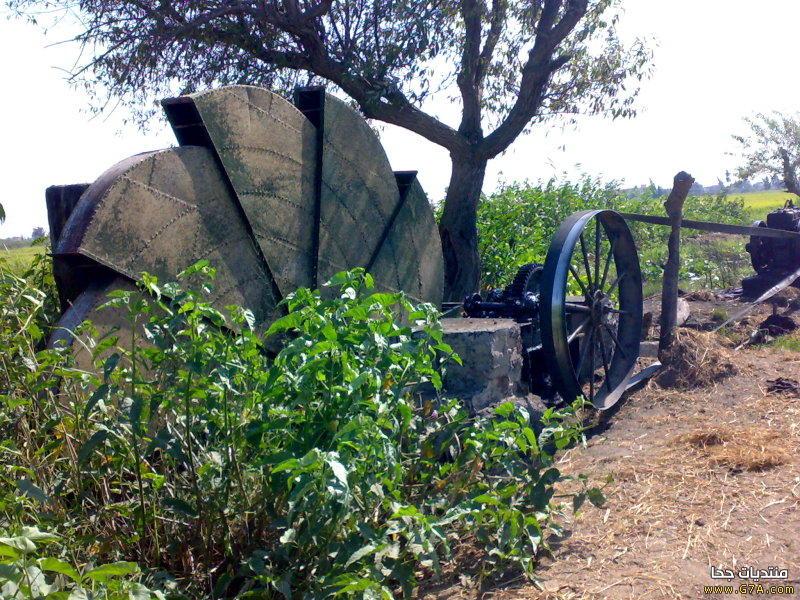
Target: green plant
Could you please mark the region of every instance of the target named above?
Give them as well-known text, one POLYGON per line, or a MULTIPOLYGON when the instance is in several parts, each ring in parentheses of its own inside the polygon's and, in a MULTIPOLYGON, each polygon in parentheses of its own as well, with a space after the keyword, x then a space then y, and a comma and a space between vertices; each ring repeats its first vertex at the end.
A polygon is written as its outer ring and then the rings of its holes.
MULTIPOLYGON (((362 271, 338 274, 324 292, 301 289, 285 300, 285 314, 265 332, 256 331, 250 312, 234 306, 220 312, 210 305, 214 270, 203 261, 181 274, 180 283, 162 283, 144 273, 141 291, 113 293, 106 308, 126 315, 133 335, 95 336, 89 323, 76 333, 96 357, 94 373, 75 369, 69 350, 44 348, 42 341, 52 323, 50 294, 39 290, 32 279, 4 275, 2 289, 21 301, 4 308, 0 342, 13 351, 15 362, 1 365, 0 450, 9 468, 0 475, 0 526, 15 531, 33 524, 59 533, 68 564, 133 562, 145 569, 141 585, 174 589, 189 597, 271 597, 411 594, 419 579, 440 573, 442 563, 455 560, 454 544, 471 544, 480 557, 472 572, 480 579, 517 568, 530 576, 563 507, 552 491, 561 477, 551 453, 582 438, 575 407, 547 411, 541 422, 513 404, 501 405, 493 416, 471 417, 458 402, 418 396, 420 382, 439 388, 443 362, 456 359, 443 340, 436 310, 430 305, 413 306, 403 294, 374 293, 372 279, 362 271)), ((601 502, 603 496, 581 479, 579 497, 601 502)), ((78 571, 82 585, 89 572, 78 571)))
MULTIPOLYGON (((551 239, 562 221, 573 212, 592 209, 611 209, 619 211, 664 216, 663 199, 645 191, 633 197, 622 193, 615 182, 606 183, 587 176, 575 182, 552 180, 540 185, 522 184, 510 185, 483 199, 478 210, 479 244, 482 267, 481 287, 496 287, 508 285, 519 266, 528 262, 544 262, 551 239)), ((724 287, 734 285, 750 267, 741 241, 684 230, 681 275, 684 286, 724 287)), ((650 291, 659 286, 667 256, 668 228, 630 222, 637 245, 645 286, 650 291)), ((685 218, 730 223, 743 223, 748 221, 743 199, 718 196, 690 197, 685 204, 685 218)))
POLYGON ((59 536, 41 531, 35 527, 24 527, 15 535, 0 536, 0 597, 11 599, 89 600, 94 598, 108 600, 148 600, 153 597, 165 598, 160 592, 153 592, 142 584, 132 580, 131 577, 139 574, 138 565, 128 562, 119 562, 94 566, 79 569, 68 562, 51 556, 45 557, 40 556, 40 546, 56 543, 60 540, 59 536))
POLYGON ((786 335, 778 337, 773 341, 768 344, 770 347, 791 352, 800 352, 800 336, 794 335, 786 335))

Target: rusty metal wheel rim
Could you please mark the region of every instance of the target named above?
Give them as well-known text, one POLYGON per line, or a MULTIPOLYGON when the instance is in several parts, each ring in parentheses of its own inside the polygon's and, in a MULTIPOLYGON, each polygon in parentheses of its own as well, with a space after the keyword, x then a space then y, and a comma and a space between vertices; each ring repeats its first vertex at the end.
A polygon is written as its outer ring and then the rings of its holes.
POLYGON ((592 210, 575 213, 566 220, 553 238, 547 256, 542 277, 542 309, 540 314, 544 360, 557 390, 564 400, 570 401, 583 395, 598 409, 608 409, 617 402, 625 390, 638 360, 642 321, 642 281, 636 246, 628 226, 619 214, 610 210, 592 210), (577 292, 576 296, 569 296, 570 289, 577 292))

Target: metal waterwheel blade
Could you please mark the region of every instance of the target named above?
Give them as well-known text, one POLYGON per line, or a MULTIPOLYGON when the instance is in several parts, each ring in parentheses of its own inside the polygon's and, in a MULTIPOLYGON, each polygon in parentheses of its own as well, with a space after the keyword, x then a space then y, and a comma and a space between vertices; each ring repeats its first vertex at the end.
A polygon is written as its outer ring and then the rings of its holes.
POLYGON ((137 281, 142 272, 152 273, 162 282, 174 281, 179 273, 201 259, 208 260, 216 269, 214 289, 209 299, 217 308, 235 304, 251 308, 258 323, 267 324, 277 316, 277 298, 272 291, 270 276, 226 185, 224 177, 213 155, 207 148, 187 146, 140 155, 121 162, 101 176, 84 194, 70 217, 54 254, 56 262, 81 256, 103 267, 105 272, 120 274, 132 281, 137 281))
POLYGON ((284 297, 299 287, 313 287, 315 266, 314 230, 316 193, 314 179, 318 166, 316 129, 309 119, 291 103, 266 89, 250 86, 231 86, 163 102, 164 108, 179 141, 188 145, 204 144, 217 156, 232 193, 270 272, 279 296, 284 297))

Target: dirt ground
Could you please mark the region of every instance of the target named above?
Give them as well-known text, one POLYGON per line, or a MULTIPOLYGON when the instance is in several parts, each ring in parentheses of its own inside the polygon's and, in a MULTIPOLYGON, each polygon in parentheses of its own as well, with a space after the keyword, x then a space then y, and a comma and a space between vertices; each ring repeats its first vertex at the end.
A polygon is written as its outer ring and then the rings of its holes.
MULTIPOLYGON (((587 506, 575 516, 567 517, 565 537, 555 543, 552 559, 545 559, 538 570, 539 584, 510 582, 479 594, 466 588, 449 589, 447 597, 522 598, 549 600, 735 597, 760 591, 754 580, 713 580, 709 575, 711 566, 737 571, 743 567, 787 569, 789 580, 759 581, 765 592, 761 597, 800 597, 800 394, 769 393, 769 381, 779 378, 800 379, 800 352, 753 345, 733 350, 771 310, 766 307, 722 338, 739 374, 700 389, 680 391, 659 388, 655 383, 630 396, 589 440, 586 446, 569 449, 559 460, 563 472, 588 474, 596 482, 609 475, 614 479, 604 490, 608 500, 604 509, 587 506), (735 594, 704 591, 705 585, 733 585, 735 594), (770 586, 795 585, 793 594, 768 594, 770 586)), ((719 302, 693 303, 696 325, 707 329, 708 319, 720 317, 719 302)), ((742 304, 725 302, 726 311, 742 304)))

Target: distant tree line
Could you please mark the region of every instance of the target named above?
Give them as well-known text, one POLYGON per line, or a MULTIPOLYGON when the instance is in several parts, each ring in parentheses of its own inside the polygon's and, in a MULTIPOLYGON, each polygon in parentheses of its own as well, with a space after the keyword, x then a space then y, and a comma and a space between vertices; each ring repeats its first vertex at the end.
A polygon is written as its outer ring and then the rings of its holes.
POLYGON ((20 236, 16 236, 0 239, 0 249, 10 249, 30 246, 32 242, 33 242, 48 235, 47 231, 42 226, 35 226, 33 229, 30 237, 20 236))
MULTIPOLYGON (((724 181, 720 178, 714 185, 704 185, 695 181, 690 190, 690 195, 716 195, 722 193, 744 193, 786 189, 783 181, 780 176, 775 175, 755 181, 748 179, 732 180, 730 172, 726 172, 724 181)), ((670 188, 661 187, 650 180, 649 184, 637 186, 623 190, 628 196, 632 197, 647 193, 657 197, 669 194, 670 188)))

